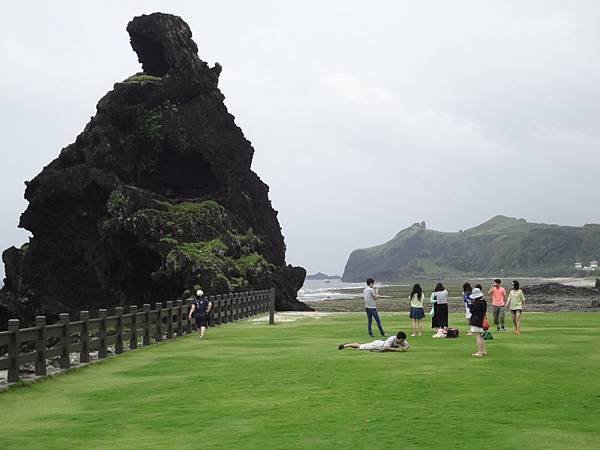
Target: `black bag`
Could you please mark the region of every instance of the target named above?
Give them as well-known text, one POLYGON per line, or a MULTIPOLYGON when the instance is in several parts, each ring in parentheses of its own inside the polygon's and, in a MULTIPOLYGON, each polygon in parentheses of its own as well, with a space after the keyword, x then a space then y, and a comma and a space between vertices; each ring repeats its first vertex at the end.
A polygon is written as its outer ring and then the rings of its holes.
POLYGON ((446 332, 446 338, 455 338, 459 337, 459 329, 453 328, 448 328, 446 332))

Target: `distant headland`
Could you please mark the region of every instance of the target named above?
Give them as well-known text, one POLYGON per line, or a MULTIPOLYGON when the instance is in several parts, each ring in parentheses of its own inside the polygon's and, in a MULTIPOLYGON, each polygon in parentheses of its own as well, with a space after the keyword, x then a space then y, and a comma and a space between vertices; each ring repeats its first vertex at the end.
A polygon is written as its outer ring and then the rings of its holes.
POLYGON ((337 275, 329 275, 319 272, 318 273, 309 275, 306 276, 306 280, 324 280, 341 279, 341 277, 337 275))
POLYGON ((447 277, 476 274, 483 275, 556 276, 581 276, 584 272, 575 266, 582 261, 592 261, 590 268, 586 273, 596 275, 591 269, 600 257, 600 224, 587 224, 581 227, 536 223, 529 222, 524 219, 499 215, 473 228, 452 232, 443 232, 427 229, 424 222, 416 223, 400 232, 390 241, 374 247, 354 250, 349 256, 342 278, 346 282, 361 281, 368 275, 380 280, 393 281, 408 277, 447 277))

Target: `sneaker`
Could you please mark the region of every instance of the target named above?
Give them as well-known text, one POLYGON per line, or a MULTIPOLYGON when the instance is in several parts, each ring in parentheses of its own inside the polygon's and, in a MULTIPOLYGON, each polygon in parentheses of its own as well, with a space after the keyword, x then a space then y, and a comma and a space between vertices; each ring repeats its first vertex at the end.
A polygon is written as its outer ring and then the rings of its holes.
POLYGON ((383 337, 387 337, 387 335, 388 334, 384 333, 380 335, 383 337))
POLYGON ((497 327, 497 331, 499 332, 500 331, 500 327, 497 327))
POLYGON ((417 335, 414 333, 413 333, 409 336, 414 337, 417 335))

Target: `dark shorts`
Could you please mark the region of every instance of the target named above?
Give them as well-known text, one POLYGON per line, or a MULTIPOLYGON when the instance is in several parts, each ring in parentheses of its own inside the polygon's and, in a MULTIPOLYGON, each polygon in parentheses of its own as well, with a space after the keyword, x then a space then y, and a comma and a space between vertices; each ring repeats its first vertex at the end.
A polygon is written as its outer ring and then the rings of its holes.
POLYGON ((208 327, 208 317, 206 316, 196 316, 195 318, 196 326, 199 327, 208 327))
POLYGON ((411 307, 409 315, 410 318, 419 320, 424 318, 425 316, 424 308, 419 308, 411 307))

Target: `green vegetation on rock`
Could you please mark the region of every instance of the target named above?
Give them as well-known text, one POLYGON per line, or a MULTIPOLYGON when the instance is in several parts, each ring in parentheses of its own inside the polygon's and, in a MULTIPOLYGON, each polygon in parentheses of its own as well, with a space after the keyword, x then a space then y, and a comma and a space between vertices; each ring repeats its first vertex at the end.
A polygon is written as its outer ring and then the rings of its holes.
POLYGON ((154 82, 160 81, 163 79, 160 77, 141 72, 133 75, 129 77, 122 82, 127 83, 133 83, 154 82))
POLYGON ((140 190, 134 187, 115 189, 109 196, 106 203, 106 216, 100 224, 100 231, 105 240, 119 232, 135 236, 145 245, 157 249, 160 253, 162 264, 156 274, 178 279, 189 289, 194 285, 201 285, 206 292, 225 292, 256 287, 268 287, 269 278, 274 268, 259 252, 263 241, 251 229, 241 232, 225 209, 213 200, 194 202, 173 203, 163 199, 145 198, 140 190))

